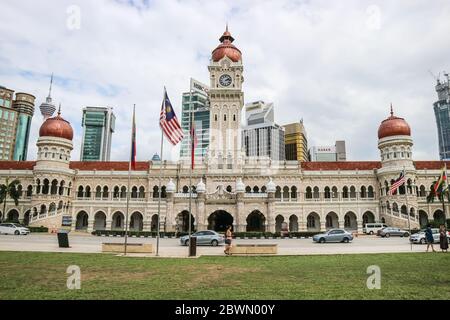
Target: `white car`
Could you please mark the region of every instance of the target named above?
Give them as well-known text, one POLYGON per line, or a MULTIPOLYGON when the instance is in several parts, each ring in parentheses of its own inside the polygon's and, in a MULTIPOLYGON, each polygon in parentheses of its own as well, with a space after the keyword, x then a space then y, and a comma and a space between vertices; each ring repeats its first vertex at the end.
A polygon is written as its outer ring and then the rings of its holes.
POLYGON ((378 232, 380 230, 387 227, 387 225, 382 223, 366 223, 362 231, 363 231, 363 233, 372 235, 375 234, 375 236, 378 232))
MULTIPOLYGON (((409 240, 410 240, 411 243, 422 244, 426 244, 425 229, 424 229, 419 232, 411 235, 409 240)), ((438 228, 431 228, 432 232, 434 241, 434 243, 439 243, 440 239, 440 233, 438 228)), ((450 232, 447 232, 447 237, 450 238, 450 232)))
POLYGON ((22 226, 22 225, 14 223, 4 223, 0 224, 0 234, 4 234, 21 235, 28 235, 30 232, 31 231, 27 228, 22 226))

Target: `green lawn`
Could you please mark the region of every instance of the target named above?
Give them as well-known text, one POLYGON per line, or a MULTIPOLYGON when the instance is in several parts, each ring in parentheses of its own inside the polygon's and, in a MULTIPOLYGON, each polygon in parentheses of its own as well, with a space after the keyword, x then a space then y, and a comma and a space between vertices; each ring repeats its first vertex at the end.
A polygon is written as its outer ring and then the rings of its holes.
POLYGON ((216 299, 416 299, 450 299, 450 254, 432 253, 313 256, 267 257, 204 257, 197 259, 133 258, 96 254, 38 253, 19 252, 0 252, 0 299, 216 299), (81 290, 66 290, 67 277, 66 270, 69 265, 78 265, 81 269, 82 277, 81 290), (381 290, 369 290, 366 286, 367 275, 366 270, 369 265, 378 265, 382 271, 381 290))

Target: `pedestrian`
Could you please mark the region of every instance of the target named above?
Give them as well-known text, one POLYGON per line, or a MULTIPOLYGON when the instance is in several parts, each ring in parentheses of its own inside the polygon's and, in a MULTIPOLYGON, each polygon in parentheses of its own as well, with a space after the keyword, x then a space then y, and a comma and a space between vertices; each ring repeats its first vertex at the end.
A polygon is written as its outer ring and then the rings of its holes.
POLYGON ((432 225, 428 225, 428 226, 425 232, 425 236, 427 245, 427 251, 425 252, 428 252, 431 245, 431 247, 433 252, 435 252, 435 250, 433 244, 434 240, 432 231, 431 226, 432 225))
POLYGON ((444 225, 441 225, 440 228, 440 247, 442 251, 443 252, 447 252, 448 248, 448 244, 447 231, 444 225))
POLYGON ((232 233, 231 229, 232 229, 231 225, 228 225, 226 229, 225 236, 225 244, 226 246, 224 252, 226 255, 230 255, 230 250, 232 246, 232 233))

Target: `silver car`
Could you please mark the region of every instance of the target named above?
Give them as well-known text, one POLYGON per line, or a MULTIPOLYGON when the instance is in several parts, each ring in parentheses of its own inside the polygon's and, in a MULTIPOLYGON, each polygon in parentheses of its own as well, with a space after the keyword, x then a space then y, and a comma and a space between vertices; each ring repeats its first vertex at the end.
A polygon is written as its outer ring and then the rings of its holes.
MULTIPOLYGON (((206 245, 217 246, 224 243, 224 237, 215 231, 209 230, 205 231, 199 231, 191 235, 192 237, 196 237, 196 241, 197 245, 206 245)), ((186 236, 180 237, 180 244, 185 246, 189 245, 189 237, 187 234, 186 236)))
POLYGON ((316 242, 320 243, 331 242, 343 242, 348 243, 348 242, 353 240, 353 235, 347 231, 343 229, 331 229, 324 233, 313 236, 313 241, 316 242))
MULTIPOLYGON (((426 242, 425 229, 423 229, 419 232, 411 235, 409 239, 411 243, 421 244, 425 244, 426 242)), ((440 239, 440 233, 438 228, 431 228, 432 232, 434 241, 434 243, 439 243, 440 239)), ((450 238, 450 232, 447 232, 447 237, 450 238)))
POLYGON ((407 237, 409 236, 409 232, 405 230, 399 228, 391 227, 386 227, 381 230, 379 234, 382 237, 398 236, 403 237, 407 237))
POLYGON ((0 225, 0 234, 4 234, 21 235, 28 235, 30 232, 31 231, 27 228, 19 224, 15 223, 3 223, 1 224, 0 225))

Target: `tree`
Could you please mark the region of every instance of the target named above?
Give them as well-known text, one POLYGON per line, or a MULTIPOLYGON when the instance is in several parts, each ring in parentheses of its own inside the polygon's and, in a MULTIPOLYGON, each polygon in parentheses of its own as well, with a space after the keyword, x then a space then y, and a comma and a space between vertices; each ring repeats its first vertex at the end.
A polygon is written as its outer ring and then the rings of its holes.
POLYGON ((3 203, 3 213, 0 217, 0 223, 2 223, 5 218, 6 214, 6 204, 8 196, 12 199, 13 199, 16 206, 18 205, 19 201, 20 193, 18 189, 18 185, 20 184, 20 181, 16 179, 9 183, 9 179, 7 177, 6 182, 6 184, 1 184, 0 187, 0 204, 3 203))

